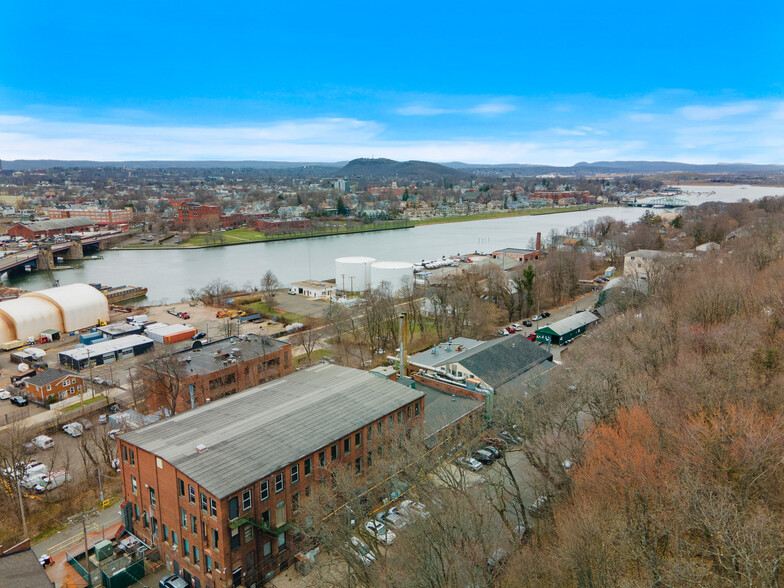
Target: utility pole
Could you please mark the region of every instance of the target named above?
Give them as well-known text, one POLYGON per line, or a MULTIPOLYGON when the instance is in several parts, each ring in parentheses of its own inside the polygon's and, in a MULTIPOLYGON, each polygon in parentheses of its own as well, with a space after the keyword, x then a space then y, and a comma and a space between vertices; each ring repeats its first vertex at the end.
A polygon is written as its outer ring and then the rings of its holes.
POLYGON ((132 394, 134 405, 134 409, 138 409, 137 402, 137 397, 135 391, 135 385, 134 380, 132 374, 131 368, 128 368, 129 376, 129 381, 131 386, 132 394))
POLYGON ((90 567, 89 552, 86 529, 86 516, 83 512, 82 517, 83 532, 84 548, 85 566, 85 570, 87 574, 86 580, 88 584, 88 587, 92 588, 92 582, 89 567, 90 567))
POLYGON ((23 529, 23 531, 25 538, 29 538, 28 536, 24 506, 22 498, 20 483, 21 472, 17 469, 15 474, 18 498, 23 529))

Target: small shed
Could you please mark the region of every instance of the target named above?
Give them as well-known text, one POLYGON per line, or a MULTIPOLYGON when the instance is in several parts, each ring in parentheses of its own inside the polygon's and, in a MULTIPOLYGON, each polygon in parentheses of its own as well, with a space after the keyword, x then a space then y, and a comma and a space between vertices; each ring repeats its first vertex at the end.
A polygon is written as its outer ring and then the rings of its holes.
POLYGON ((582 311, 571 316, 536 330, 537 341, 544 342, 550 342, 554 344, 564 344, 585 332, 589 326, 598 321, 599 319, 593 312, 587 311, 582 311))

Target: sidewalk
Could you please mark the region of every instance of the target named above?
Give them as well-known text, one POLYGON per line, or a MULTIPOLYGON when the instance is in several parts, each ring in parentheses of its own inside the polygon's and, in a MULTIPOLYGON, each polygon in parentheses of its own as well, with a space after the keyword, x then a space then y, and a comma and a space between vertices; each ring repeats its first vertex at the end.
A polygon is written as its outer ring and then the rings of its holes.
MULTIPOLYGON (((84 549, 78 546, 80 541, 83 541, 83 528, 80 519, 71 523, 64 529, 55 534, 40 541, 31 547, 38 557, 46 553, 50 555, 61 551, 75 549, 78 553, 84 549)), ((109 536, 107 529, 121 522, 121 513, 118 503, 104 510, 100 510, 88 519, 86 524, 88 534, 93 533, 100 535, 105 532, 109 536)))

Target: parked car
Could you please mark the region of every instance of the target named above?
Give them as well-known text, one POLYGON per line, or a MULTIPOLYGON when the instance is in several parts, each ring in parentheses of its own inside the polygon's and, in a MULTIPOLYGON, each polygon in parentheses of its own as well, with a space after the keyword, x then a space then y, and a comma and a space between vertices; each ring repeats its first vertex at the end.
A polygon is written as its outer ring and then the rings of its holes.
POLYGON ((415 516, 426 518, 430 516, 430 514, 423 503, 411 500, 403 500, 399 506, 399 510, 408 517, 415 516))
POLYGON ((103 414, 99 415, 97 420, 98 424, 106 424, 107 422, 107 416, 106 414, 103 414))
POLYGON ((501 439, 493 437, 482 437, 482 441, 491 446, 501 451, 505 450, 507 446, 507 443, 501 439))
POLYGON ((470 457, 458 457, 456 461, 457 464, 462 467, 476 472, 482 469, 482 464, 475 459, 470 457))
POLYGON ((65 433, 73 437, 78 437, 82 435, 84 430, 83 426, 77 422, 73 422, 65 425, 62 428, 65 433))
POLYGON ((508 335, 510 334, 508 330, 506 329, 501 329, 498 331, 498 335, 502 335, 503 336, 508 335))
POLYGON ((512 325, 506 327, 506 331, 510 334, 512 334, 516 333, 517 329, 512 325))
POLYGON ((107 436, 113 439, 115 439, 118 435, 122 433, 122 429, 113 429, 107 432, 107 436))
POLYGON ((509 443, 515 444, 519 444, 522 442, 522 438, 507 431, 502 431, 498 434, 501 438, 509 443))
POLYGON ((39 435, 32 440, 32 443, 39 448, 44 450, 53 447, 54 443, 53 439, 45 435, 39 435))
POLYGON ((352 551, 354 551, 365 566, 369 566, 376 558, 366 543, 357 537, 352 536, 350 541, 353 547, 352 551))
POLYGON ((396 505, 386 511, 382 511, 375 516, 376 520, 387 524, 399 529, 402 529, 407 523, 404 515, 396 505))
POLYGON ((491 445, 488 445, 483 448, 483 451, 490 453, 493 457, 495 459, 499 459, 502 455, 501 451, 497 448, 491 445))
POLYGON ((536 341, 537 335, 536 337, 536 333, 529 333, 526 337, 528 340, 533 342, 536 341))
POLYGON ((549 496, 541 495, 529 506, 529 512, 534 516, 538 516, 543 514, 549 504, 549 496))
POLYGON ((511 325, 511 326, 517 330, 522 330, 522 325, 515 323, 511 325))
POLYGON ((10 399, 11 403, 15 405, 20 407, 28 405, 28 399, 22 396, 15 396, 10 399))
POLYGON ((105 382, 102 378, 98 377, 94 377, 93 380, 94 383, 99 385, 103 385, 105 382))
POLYGON ((503 566, 510 556, 509 552, 502 548, 496 550, 488 557, 487 562, 488 568, 493 571, 494 571, 503 566))
POLYGON ((0 388, 0 400, 7 400, 11 398, 12 396, 10 392, 9 392, 5 389, 0 388))
POLYGON ((205 337, 206 337, 206 333, 201 332, 197 332, 192 338, 192 340, 199 340, 205 337))
POLYGON ((541 312, 541 317, 544 318, 549 318, 551 316, 549 312, 543 312, 542 314, 541 312))
POLYGON ((532 327, 533 325, 533 323, 529 320, 526 320, 522 322, 525 327, 532 327))
POLYGON ((378 541, 384 544, 389 545, 395 540, 396 536, 392 531, 388 529, 384 523, 376 520, 371 520, 364 523, 364 528, 369 535, 378 541))
POLYGON ((34 490, 40 493, 52 490, 72 480, 71 476, 67 471, 63 469, 48 474, 43 476, 42 477, 40 482, 34 486, 34 490))
POLYGON ((170 575, 166 576, 159 581, 159 588, 190 588, 190 583, 185 580, 181 577, 175 574, 170 575))
POLYGON ((495 460, 494 456, 486 450, 482 449, 482 450, 475 451, 472 455, 473 458, 478 461, 485 465, 491 465, 495 460))

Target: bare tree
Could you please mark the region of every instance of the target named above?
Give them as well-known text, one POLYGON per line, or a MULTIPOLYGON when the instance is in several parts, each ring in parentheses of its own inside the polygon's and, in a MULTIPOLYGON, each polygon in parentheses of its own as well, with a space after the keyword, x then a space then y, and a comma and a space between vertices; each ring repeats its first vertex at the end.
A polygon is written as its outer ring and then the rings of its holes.
POLYGON ((187 376, 185 364, 178 354, 169 353, 156 351, 154 359, 143 367, 144 371, 146 392, 154 405, 166 408, 173 417, 177 412, 178 402, 183 392, 182 380, 187 376))
POLYGON ((311 355, 322 338, 322 331, 314 325, 313 320, 308 320, 305 324, 303 328, 293 335, 292 342, 297 346, 301 346, 306 354, 308 365, 312 365, 311 355))
POLYGON ((266 304, 272 306, 273 300, 275 294, 275 290, 279 289, 281 285, 278 279, 271 270, 267 270, 261 279, 261 289, 263 293, 266 304))

